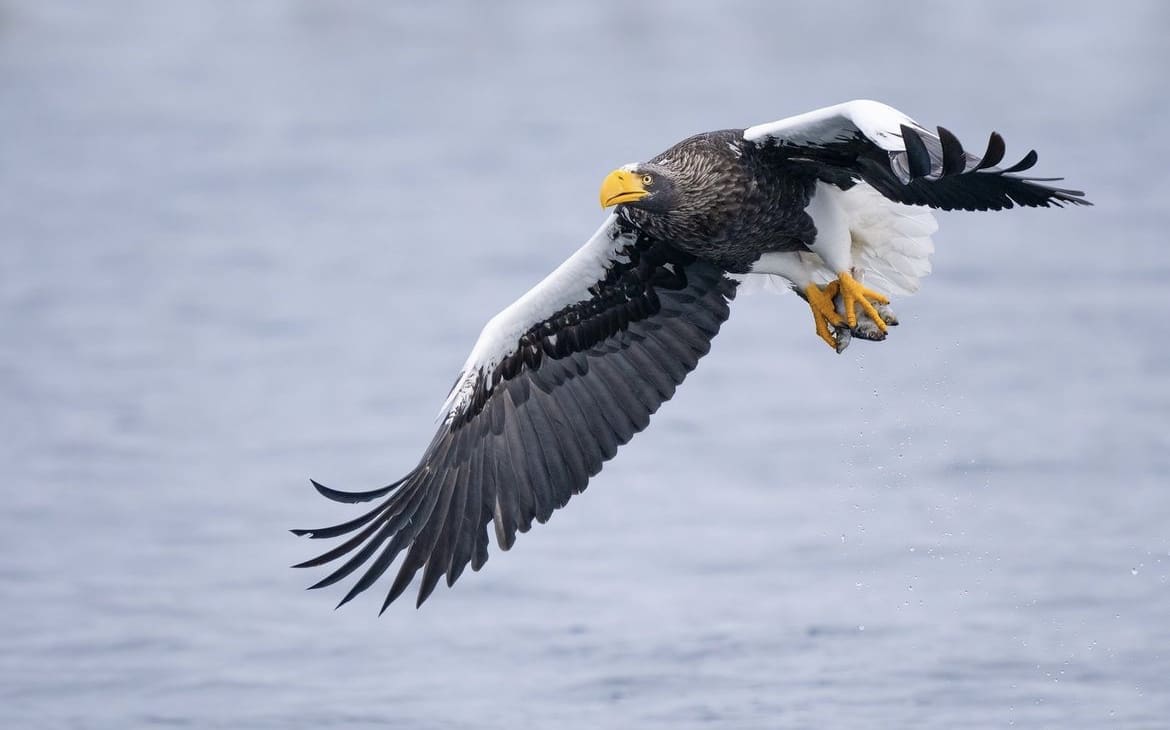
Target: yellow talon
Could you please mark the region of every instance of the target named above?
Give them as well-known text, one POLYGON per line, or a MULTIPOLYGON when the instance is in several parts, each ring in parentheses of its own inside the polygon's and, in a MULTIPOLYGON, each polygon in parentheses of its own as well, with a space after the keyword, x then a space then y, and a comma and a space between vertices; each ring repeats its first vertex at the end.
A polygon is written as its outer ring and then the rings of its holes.
POLYGON ((848 325, 851 329, 857 327, 857 316, 855 305, 860 304, 864 312, 870 317, 881 332, 886 332, 888 327, 871 302, 876 302, 882 304, 888 304, 889 300, 886 296, 865 287, 847 271, 839 273, 837 283, 843 301, 848 325))
POLYGON ((833 335, 830 331, 829 326, 843 324, 844 320, 838 313, 833 303, 833 298, 836 294, 837 288, 836 281, 826 286, 823 290, 815 284, 810 283, 803 290, 807 301, 812 312, 817 335, 833 349, 837 350, 837 343, 833 335))

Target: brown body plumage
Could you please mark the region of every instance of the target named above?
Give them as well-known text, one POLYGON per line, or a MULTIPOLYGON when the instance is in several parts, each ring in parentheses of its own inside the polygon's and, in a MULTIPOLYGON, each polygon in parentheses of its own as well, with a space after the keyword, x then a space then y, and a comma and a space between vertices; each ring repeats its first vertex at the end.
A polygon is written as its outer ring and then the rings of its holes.
POLYGON ((656 205, 622 205, 617 213, 649 236, 735 273, 745 273, 764 252, 801 250, 814 240, 817 228, 805 210, 814 191, 818 175, 812 168, 786 162, 774 149, 743 142, 743 129, 714 131, 690 137, 644 163, 634 167, 631 172, 656 176, 654 186, 669 186, 668 200, 656 205))

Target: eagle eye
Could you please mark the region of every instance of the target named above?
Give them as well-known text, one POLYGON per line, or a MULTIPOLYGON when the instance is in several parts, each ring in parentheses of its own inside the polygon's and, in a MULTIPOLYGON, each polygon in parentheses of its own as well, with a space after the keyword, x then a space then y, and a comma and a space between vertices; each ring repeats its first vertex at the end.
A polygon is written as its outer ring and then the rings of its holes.
POLYGON ((644 186, 648 186, 652 184, 654 179, 652 175, 648 174, 642 175, 642 182, 644 186))

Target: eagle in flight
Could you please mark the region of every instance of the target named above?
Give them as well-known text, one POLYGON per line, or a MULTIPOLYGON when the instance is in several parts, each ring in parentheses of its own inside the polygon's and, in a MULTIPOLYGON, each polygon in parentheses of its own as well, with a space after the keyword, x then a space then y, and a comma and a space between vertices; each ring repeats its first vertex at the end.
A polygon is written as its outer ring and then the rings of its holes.
POLYGON ((486 324, 440 412, 441 425, 417 466, 397 482, 366 492, 343 492, 312 482, 321 495, 343 503, 378 501, 373 509, 339 525, 292 531, 315 539, 349 536, 333 548, 294 567, 307 568, 342 561, 312 588, 328 586, 362 571, 338 606, 368 589, 403 555, 382 607, 383 612, 422 570, 416 606, 423 603, 443 577, 451 586, 469 564, 476 571, 487 561, 490 522, 500 549, 509 550, 518 535, 566 504, 649 419, 708 351, 740 283, 777 277, 808 303, 818 337, 840 352, 853 337, 881 340, 896 319, 888 306, 890 294, 911 294, 928 270, 935 223, 927 208, 968 211, 1089 204, 1080 192, 1050 185, 1058 179, 1026 176, 1038 159, 1034 150, 1013 166, 999 167, 1006 149, 1002 138, 993 132, 981 157, 968 153, 953 134, 941 127, 931 132, 895 108, 861 99, 756 126, 698 134, 647 161, 623 166, 606 176, 599 191, 603 208, 615 208, 593 236, 551 274, 486 324))

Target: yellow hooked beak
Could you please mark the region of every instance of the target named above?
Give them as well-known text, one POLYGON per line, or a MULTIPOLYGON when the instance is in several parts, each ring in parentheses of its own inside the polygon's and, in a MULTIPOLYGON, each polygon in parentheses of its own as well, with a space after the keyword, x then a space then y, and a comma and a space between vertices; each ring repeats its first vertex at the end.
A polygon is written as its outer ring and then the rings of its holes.
POLYGON ((602 208, 607 208, 615 205, 637 201, 649 195, 649 191, 644 188, 641 176, 623 169, 617 169, 610 173, 603 181, 600 191, 600 201, 602 208))

